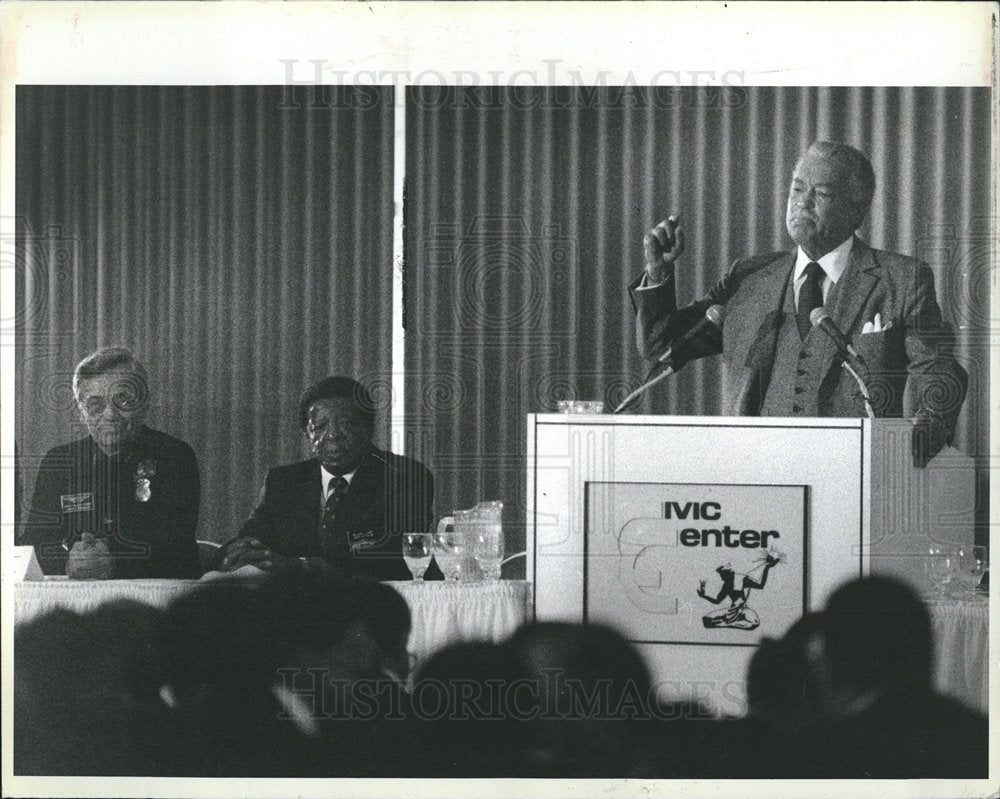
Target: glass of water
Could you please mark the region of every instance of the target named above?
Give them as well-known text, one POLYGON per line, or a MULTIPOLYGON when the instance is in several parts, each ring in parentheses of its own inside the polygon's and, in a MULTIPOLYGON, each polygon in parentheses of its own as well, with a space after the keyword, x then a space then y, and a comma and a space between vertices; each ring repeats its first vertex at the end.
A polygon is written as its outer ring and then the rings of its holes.
POLYGON ((501 566, 505 553, 503 532, 500 524, 487 524, 475 525, 474 557, 486 580, 499 580, 501 575, 501 566))
POLYGON ((432 555, 432 536, 428 533, 404 533, 402 537, 402 552, 404 560, 415 581, 423 581, 425 572, 429 566, 432 555))
POLYGON ((960 567, 956 572, 952 580, 954 584, 954 591, 958 598, 967 598, 974 597, 981 584, 984 575, 989 568, 988 559, 988 549, 984 546, 977 545, 970 548, 959 550, 960 567))
POLYGON ((466 537, 463 532, 439 532, 433 534, 433 554, 446 581, 459 581, 462 576, 463 563, 467 554, 466 537))
POLYGON ((931 586, 933 598, 944 598, 953 572, 957 565, 957 554, 948 547, 931 547, 924 558, 924 572, 931 586))

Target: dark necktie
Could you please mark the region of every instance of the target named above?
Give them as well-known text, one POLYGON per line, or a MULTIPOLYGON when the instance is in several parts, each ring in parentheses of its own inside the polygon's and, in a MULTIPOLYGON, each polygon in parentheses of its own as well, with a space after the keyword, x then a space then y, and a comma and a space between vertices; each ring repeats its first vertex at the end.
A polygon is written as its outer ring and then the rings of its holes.
POLYGON ((796 318, 799 332, 802 339, 806 337, 812 327, 810 315, 814 309, 823 305, 823 297, 822 288, 825 272, 817 262, 810 262, 805 269, 806 279, 800 288, 798 302, 796 318))
POLYGON ((350 554, 350 548, 346 536, 336 523, 337 508, 341 499, 346 492, 349 484, 343 476, 336 476, 330 482, 330 491, 324 505, 320 529, 320 544, 323 555, 332 558, 341 557, 350 554))

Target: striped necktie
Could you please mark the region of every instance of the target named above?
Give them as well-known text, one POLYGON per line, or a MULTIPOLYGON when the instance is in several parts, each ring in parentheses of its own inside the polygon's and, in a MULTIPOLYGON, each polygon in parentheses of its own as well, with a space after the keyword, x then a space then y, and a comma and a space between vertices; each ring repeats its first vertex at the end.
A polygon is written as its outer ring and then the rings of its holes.
POLYGON ((800 289, 797 308, 796 319, 801 338, 805 339, 812 327, 810 315, 814 309, 823 305, 822 287, 825 273, 822 267, 817 262, 810 262, 805 269, 806 279, 800 289))
POLYGON ((349 484, 343 476, 336 476, 330 480, 330 490, 324 506, 320 529, 320 545, 321 551, 325 557, 335 558, 351 554, 346 535, 339 527, 336 522, 338 505, 346 492, 349 484))

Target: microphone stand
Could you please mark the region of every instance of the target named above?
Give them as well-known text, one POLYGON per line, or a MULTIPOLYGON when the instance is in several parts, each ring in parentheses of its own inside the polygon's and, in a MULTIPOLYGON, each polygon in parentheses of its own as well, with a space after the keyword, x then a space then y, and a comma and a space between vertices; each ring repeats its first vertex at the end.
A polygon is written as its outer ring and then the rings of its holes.
POLYGON ((613 414, 617 414, 624 410, 629 406, 643 393, 651 387, 675 372, 673 365, 668 365, 666 369, 654 378, 645 382, 638 388, 632 392, 614 409, 613 414))
POLYGON ((618 405, 612 413, 617 414, 627 408, 634 400, 651 387, 674 373, 687 363, 688 359, 679 359, 679 364, 674 368, 674 351, 680 346, 689 345, 694 338, 704 334, 706 330, 711 329, 721 330, 725 308, 719 304, 708 306, 702 319, 682 336, 674 341, 649 372, 646 377, 646 381, 637 389, 628 395, 623 402, 618 405), (665 363, 667 367, 663 372, 652 379, 650 377, 658 366, 665 363))
POLYGON ((859 388, 864 401, 868 418, 872 420, 876 418, 871 404, 870 395, 865 382, 854 368, 849 363, 849 358, 854 358, 861 369, 867 372, 867 367, 860 355, 854 350, 849 341, 821 305, 810 312, 810 321, 814 327, 820 327, 823 331, 834 343, 843 368, 853 377, 859 388))
POLYGON ((874 420, 876 417, 871 404, 870 395, 866 385, 864 381, 855 369, 851 367, 846 359, 841 359, 842 366, 856 381, 863 397, 867 413, 869 419, 874 420))

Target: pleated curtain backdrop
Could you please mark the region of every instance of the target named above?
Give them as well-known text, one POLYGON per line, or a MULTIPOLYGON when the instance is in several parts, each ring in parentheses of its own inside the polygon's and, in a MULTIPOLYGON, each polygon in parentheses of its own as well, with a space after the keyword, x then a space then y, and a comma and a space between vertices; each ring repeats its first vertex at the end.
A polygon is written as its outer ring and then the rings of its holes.
MULTIPOLYGON (((783 221, 787 184, 799 151, 815 138, 841 139, 860 147, 872 157, 879 184, 864 235, 873 245, 918 256, 932 265, 944 314, 959 330, 956 353, 971 377, 956 444, 980 461, 982 530, 987 517, 990 198, 989 91, 963 88, 485 88, 423 87, 406 90, 405 363, 391 365, 393 173, 393 92, 390 88, 240 87, 17 87, 18 318, 16 439, 21 483, 29 495, 35 466, 46 449, 80 435, 69 387, 73 364, 98 345, 125 344, 149 366, 153 389, 152 424, 193 444, 203 471, 202 537, 225 540, 249 512, 266 467, 304 456, 304 440, 295 423, 295 402, 304 384, 332 372, 355 374, 374 388, 388 411, 393 370, 405 377, 404 447, 436 472, 438 515, 485 498, 503 499, 512 550, 524 545, 525 413, 554 410, 560 398, 600 399, 612 406, 639 383, 647 367, 637 357, 627 284, 641 273, 641 239, 646 230, 669 213, 680 213, 687 235, 679 300, 697 298, 737 256, 790 247, 783 221)), ((720 413, 721 362, 712 358, 686 367, 636 410, 672 414, 720 413)), ((385 415, 377 437, 388 442, 385 415)))
MULTIPOLYGON (((309 87, 68 87, 18 86, 16 96, 16 206, 18 218, 17 418, 18 476, 28 502, 39 459, 51 447, 84 434, 75 418, 70 383, 76 361, 100 345, 129 346, 150 371, 152 394, 150 424, 190 443, 198 455, 202 480, 201 537, 221 541, 233 536, 252 508, 267 468, 308 454, 295 417, 298 397, 308 383, 334 372, 359 376, 378 386, 391 386, 393 165, 393 89, 326 87, 322 95, 309 87)), ((388 422, 382 422, 378 437, 387 441, 388 422)))
MULTIPOLYGON (((738 256, 793 247, 783 225, 787 188, 797 156, 813 139, 848 141, 870 155, 879 181, 864 238, 874 246, 918 256, 932 265, 944 314, 958 329, 957 357, 970 373, 970 394, 961 417, 956 445, 980 461, 981 500, 975 514, 984 532, 987 517, 990 152, 989 89, 953 88, 835 88, 413 87, 407 93, 406 311, 407 427, 416 453, 436 471, 438 508, 468 507, 481 498, 503 499, 513 547, 524 546, 526 413, 555 411, 559 399, 599 399, 612 407, 640 382, 648 366, 637 357, 627 285, 642 272, 642 236, 669 213, 680 213, 688 244, 680 269, 680 303, 701 296, 738 256)), ((640 411, 676 414, 719 414, 723 367, 717 357, 689 365, 645 400, 640 411)))

